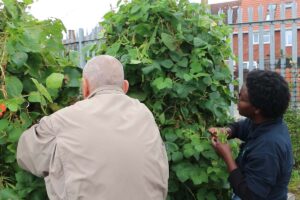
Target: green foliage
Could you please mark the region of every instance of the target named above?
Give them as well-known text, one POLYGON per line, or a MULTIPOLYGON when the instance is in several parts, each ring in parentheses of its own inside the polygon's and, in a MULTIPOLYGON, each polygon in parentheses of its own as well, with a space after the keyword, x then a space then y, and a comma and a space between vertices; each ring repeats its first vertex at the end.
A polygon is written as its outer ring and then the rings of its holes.
POLYGON ((298 108, 298 110, 294 110, 290 109, 285 113, 284 118, 285 122, 286 122, 290 133, 293 149, 293 153, 295 161, 295 168, 299 170, 300 170, 300 122, 300 112, 298 108))
POLYGON ((228 142, 227 139, 228 135, 226 133, 219 131, 217 133, 217 137, 220 142, 223 143, 227 143, 228 142))
MULTIPOLYGON (((130 96, 137 98, 146 104, 154 114, 159 126, 166 145, 170 166, 169 195, 168 199, 176 200, 205 199, 229 199, 229 188, 225 166, 212 148, 207 128, 211 126, 221 126, 229 121, 228 110, 232 98, 229 88, 232 78, 224 60, 232 56, 227 36, 231 29, 223 24, 216 25, 222 20, 218 17, 208 14, 207 9, 204 5, 190 3, 186 0, 177 1, 173 0, 134 0, 130 3, 120 4, 117 12, 110 12, 106 14, 102 23, 105 42, 97 47, 98 54, 107 54, 117 57, 124 65, 127 78, 130 83, 130 96)), ((233 150, 237 150, 237 143, 232 141, 233 150)))
POLYGON ((298 169, 294 169, 292 172, 291 179, 289 185, 288 190, 295 195, 295 199, 299 199, 300 197, 300 170, 298 169))
POLYGON ((36 200, 47 199, 44 183, 43 179, 37 178, 30 174, 20 169, 17 164, 15 155, 18 140, 22 132, 38 121, 44 114, 49 114, 77 100, 77 96, 79 92, 80 78, 80 70, 70 61, 66 58, 62 57, 64 50, 62 43, 62 33, 64 27, 60 20, 52 20, 38 21, 25 11, 27 7, 33 1, 29 0, 20 1, 14 0, 3 0, 3 4, 0 9, 0 66, 1 70, 0 89, 0 103, 5 104, 8 110, 0 120, 0 199, 21 199, 36 200))

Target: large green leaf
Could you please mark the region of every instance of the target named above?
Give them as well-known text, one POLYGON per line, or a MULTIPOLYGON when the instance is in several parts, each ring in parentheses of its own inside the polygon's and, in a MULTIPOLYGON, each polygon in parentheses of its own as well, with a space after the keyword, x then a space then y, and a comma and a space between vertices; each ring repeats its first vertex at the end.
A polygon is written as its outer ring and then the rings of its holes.
POLYGON ((188 65, 188 59, 185 57, 183 57, 178 63, 177 61, 177 65, 183 67, 187 67, 188 65))
POLYGON ((8 132, 8 141, 11 142, 17 142, 19 138, 24 130, 21 128, 16 128, 12 129, 12 131, 8 132))
POLYGON ((25 129, 29 127, 32 123, 32 119, 30 117, 28 113, 22 112, 20 115, 21 125, 22 123, 22 128, 25 129))
POLYGON ((134 5, 136 6, 133 6, 130 12, 132 14, 134 14, 140 10, 142 8, 138 5, 134 5))
POLYGON ((63 79, 64 79, 64 75, 60 73, 52 73, 51 75, 47 77, 46 82, 46 84, 47 88, 56 89, 58 89, 62 87, 63 79))
POLYGON ((81 74, 78 69, 79 68, 70 67, 68 67, 64 69, 66 85, 68 87, 78 87, 76 88, 80 87, 81 83, 81 74))
POLYGON ((177 47, 176 46, 176 39, 175 41, 174 36, 172 36, 166 33, 162 33, 161 36, 162 41, 171 51, 175 51, 177 47))
POLYGON ((196 168, 192 170, 191 174, 191 178, 193 182, 195 185, 199 185, 203 183, 208 183, 208 176, 206 172, 206 170, 207 169, 203 168, 202 169, 197 167, 196 168))
POLYGON ((27 52, 37 52, 41 51, 41 46, 39 42, 42 30, 41 31, 41 27, 29 27, 25 29, 23 33, 23 37, 21 38, 20 43, 27 48, 28 48, 27 52))
POLYGON ((147 66, 142 69, 143 73, 146 75, 150 73, 156 69, 161 70, 161 69, 160 65, 156 62, 153 62, 153 63, 147 66))
POLYGON ((160 90, 168 88, 172 88, 173 84, 172 80, 169 78, 165 78, 165 79, 162 77, 158 77, 160 78, 156 78, 152 83, 158 90, 160 90))
POLYGON ((17 52, 12 56, 12 60, 18 67, 22 67, 26 62, 28 58, 28 57, 27 53, 23 52, 17 52))
POLYGON ((35 79, 33 78, 31 78, 38 90, 41 94, 42 95, 50 102, 53 103, 53 101, 50 94, 49 93, 46 88, 35 79))
POLYGON ((29 93, 28 101, 31 102, 41 102, 42 101, 41 97, 42 98, 40 93, 35 91, 29 93))
POLYGON ((0 122, 0 132, 4 130, 8 127, 9 123, 10 122, 6 119, 1 119, 0 122))
POLYGON ((193 168, 192 164, 188 162, 183 162, 185 163, 181 163, 175 166, 175 171, 178 178, 181 182, 183 182, 187 181, 190 177, 191 171, 193 168))
POLYGON ((200 38, 196 37, 195 39, 194 37, 194 46, 197 47, 201 47, 202 45, 202 47, 206 45, 207 43, 207 42, 200 38))
POLYGON ((14 2, 14 0, 2 0, 5 6, 9 13, 12 17, 13 18, 17 18, 18 16, 18 10, 17 6, 14 2))
POLYGON ((115 43, 108 48, 106 53, 109 55, 114 56, 116 56, 117 52, 118 52, 121 45, 121 44, 117 42, 118 43, 115 43))
POLYGON ((167 59, 160 62, 160 64, 164 67, 168 69, 172 68, 174 64, 173 63, 170 59, 167 59))
POLYGON ((145 37, 145 36, 149 36, 152 32, 154 30, 151 30, 152 26, 148 24, 138 24, 135 29, 136 33, 137 33, 142 36, 145 37))
POLYGON ((172 153, 172 154, 171 158, 172 156, 172 161, 177 162, 182 160, 183 158, 183 154, 180 152, 176 152, 172 153))
POLYGON ((8 94, 8 97, 16 97, 21 96, 23 89, 23 85, 21 81, 15 76, 6 76, 5 82, 7 94, 8 94))
POLYGON ((20 109, 21 106, 25 101, 23 97, 19 97, 17 98, 7 99, 5 102, 7 107, 10 111, 15 112, 19 109, 20 109))
POLYGON ((17 192, 10 188, 3 188, 5 189, 1 189, 0 192, 0 199, 15 200, 21 200, 16 193, 17 192))

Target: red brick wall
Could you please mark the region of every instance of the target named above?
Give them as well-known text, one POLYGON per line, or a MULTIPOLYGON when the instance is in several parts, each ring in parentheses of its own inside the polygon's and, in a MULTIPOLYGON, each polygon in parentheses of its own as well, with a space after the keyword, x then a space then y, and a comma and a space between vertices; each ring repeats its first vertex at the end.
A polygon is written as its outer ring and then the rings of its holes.
MULTIPOLYGON (((264 21, 266 20, 266 16, 268 12, 268 8, 269 4, 276 4, 276 8, 275 12, 274 19, 277 20, 281 19, 280 12, 280 7, 281 3, 285 4, 286 3, 290 3, 293 1, 291 0, 240 0, 240 7, 242 10, 242 23, 246 23, 249 22, 248 13, 248 8, 252 8, 253 10, 253 17, 252 21, 255 22, 259 21, 258 10, 259 6, 263 6, 263 15, 262 20, 264 21)), ((286 9, 285 15, 285 19, 289 19, 292 18, 292 9, 286 9)), ((297 17, 300 17, 300 0, 298 0, 294 1, 298 4, 297 15, 297 17)), ((253 30, 256 31, 260 28, 257 25, 253 25, 253 30)), ((275 29, 279 29, 280 28, 280 24, 276 23, 275 25, 275 29)), ((244 26, 243 29, 244 33, 248 31, 248 28, 244 26)), ((291 24, 286 24, 285 27, 287 28, 291 28, 291 24)), ((268 30, 270 26, 264 26, 264 29, 268 30)), ((237 29, 235 27, 234 32, 237 32, 237 29)), ((233 23, 237 23, 237 20, 236 22, 234 21, 233 23)), ((300 26, 300 23, 298 23, 298 26, 300 26)))
MULTIPOLYGON (((277 5, 275 15, 275 19, 280 19, 280 4, 283 3, 288 3, 293 1, 291 0, 241 0, 241 6, 240 6, 243 10, 243 14, 244 14, 243 18, 243 22, 248 22, 247 8, 251 7, 254 9, 253 20, 254 21, 258 21, 258 14, 257 9, 259 6, 263 6, 264 7, 263 11, 264 15, 264 17, 267 12, 267 9, 269 4, 275 4, 277 5)), ((286 12, 286 18, 291 18, 292 16, 292 9, 287 9, 286 12)), ((297 14, 297 16, 300 16, 300 9, 298 9, 297 14)), ((296 0, 297 4, 300 5, 300 0, 296 0)))
MULTIPOLYGON (((245 61, 249 60, 249 46, 248 33, 244 33, 243 36, 243 60, 245 61)), ((281 44, 280 31, 275 31, 275 59, 281 58, 280 57, 280 56, 281 50, 280 52, 281 44)), ((238 36, 239 35, 235 34, 233 36, 233 50, 235 55, 238 56, 238 36)), ((258 61, 259 57, 259 44, 254 44, 253 47, 253 56, 254 60, 258 61)), ((270 44, 264 44, 264 57, 265 59, 269 59, 270 53, 270 44)), ((286 53, 286 57, 291 57, 292 55, 292 47, 290 46, 286 46, 285 49, 286 53)), ((298 55, 300 58, 300 30, 298 30, 298 34, 297 41, 298 42, 297 49, 298 55)))

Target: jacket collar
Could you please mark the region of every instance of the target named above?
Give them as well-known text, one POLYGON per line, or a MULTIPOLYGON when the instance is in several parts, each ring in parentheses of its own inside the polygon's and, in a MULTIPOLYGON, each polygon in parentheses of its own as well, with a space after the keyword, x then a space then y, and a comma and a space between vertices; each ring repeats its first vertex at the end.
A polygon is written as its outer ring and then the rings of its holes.
POLYGON ((89 99, 97 95, 106 94, 124 94, 124 92, 120 87, 113 85, 107 85, 100 87, 93 91, 88 97, 88 99, 89 99))
POLYGON ((256 124, 252 123, 252 127, 251 128, 252 130, 249 135, 248 138, 256 138, 267 132, 270 128, 270 126, 274 126, 275 124, 279 124, 283 122, 283 118, 281 117, 277 117, 279 118, 269 120, 259 124, 256 124))

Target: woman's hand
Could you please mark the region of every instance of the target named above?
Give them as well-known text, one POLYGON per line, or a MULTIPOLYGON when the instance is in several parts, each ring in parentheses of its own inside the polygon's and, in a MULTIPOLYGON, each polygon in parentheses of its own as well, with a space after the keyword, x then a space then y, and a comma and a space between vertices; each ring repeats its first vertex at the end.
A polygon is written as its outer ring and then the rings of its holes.
POLYGON ((219 138, 213 137, 212 136, 211 142, 212 140, 212 144, 217 153, 224 159, 227 157, 231 155, 231 149, 228 143, 222 143, 217 139, 219 138))
POLYGON ((212 137, 218 137, 219 134, 223 134, 226 135, 226 139, 227 138, 231 136, 231 129, 227 127, 212 127, 208 129, 208 130, 212 137))
POLYGON ((226 164, 228 168, 229 173, 230 172, 237 168, 237 165, 234 160, 231 151, 231 149, 228 143, 221 143, 217 138, 213 136, 211 140, 212 141, 212 145, 218 154, 222 157, 226 164))

